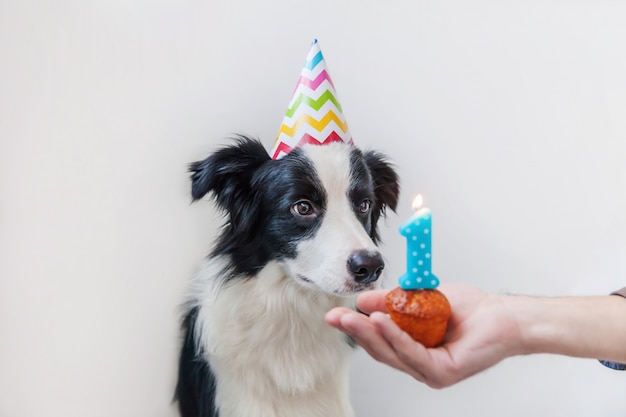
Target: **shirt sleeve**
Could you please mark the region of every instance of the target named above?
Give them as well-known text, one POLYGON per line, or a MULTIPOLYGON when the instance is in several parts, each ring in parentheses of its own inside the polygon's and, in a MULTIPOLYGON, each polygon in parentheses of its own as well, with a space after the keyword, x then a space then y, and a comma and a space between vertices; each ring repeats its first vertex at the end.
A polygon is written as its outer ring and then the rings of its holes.
POLYGON ((612 295, 618 295, 626 298, 626 287, 625 287, 620 290, 613 292, 612 295))
MULTIPOLYGON (((600 360, 600 363, 612 369, 617 370, 626 370, 626 364, 622 364, 620 363, 602 360, 600 360)), ((626 287, 612 293, 612 295, 617 295, 626 298, 626 287)))

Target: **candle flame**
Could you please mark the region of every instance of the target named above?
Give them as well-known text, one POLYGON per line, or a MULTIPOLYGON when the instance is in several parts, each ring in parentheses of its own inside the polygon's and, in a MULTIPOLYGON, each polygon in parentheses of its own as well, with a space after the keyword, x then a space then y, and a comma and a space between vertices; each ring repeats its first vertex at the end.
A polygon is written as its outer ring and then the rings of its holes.
POLYGON ((417 211, 417 210, 421 208, 423 204, 423 196, 420 194, 418 194, 413 201, 412 205, 413 209, 417 211))

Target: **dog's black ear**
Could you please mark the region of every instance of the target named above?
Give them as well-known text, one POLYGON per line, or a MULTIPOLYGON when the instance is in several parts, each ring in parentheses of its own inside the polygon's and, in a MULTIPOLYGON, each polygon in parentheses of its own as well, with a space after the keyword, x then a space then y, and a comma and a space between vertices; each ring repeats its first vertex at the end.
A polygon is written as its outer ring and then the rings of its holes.
POLYGON ((364 154, 364 159, 371 173, 374 182, 376 203, 371 218, 372 229, 371 234, 372 239, 377 242, 379 238, 376 226, 380 216, 384 216, 387 207, 394 211, 397 206, 400 190, 399 177, 392 166, 384 155, 375 151, 369 151, 364 154))
POLYGON ((375 187, 375 195, 383 214, 386 207, 390 207, 394 212, 397 206, 400 191, 399 178, 392 166, 384 155, 375 151, 369 151, 364 154, 364 159, 372 175, 375 187))
POLYGON ((193 201, 200 199, 208 193, 212 192, 218 205, 229 212, 236 208, 238 201, 242 198, 246 198, 250 189, 250 179, 257 168, 270 159, 269 155, 260 141, 240 136, 234 145, 224 147, 202 161, 191 163, 188 168, 191 173, 192 188, 191 192, 193 201))

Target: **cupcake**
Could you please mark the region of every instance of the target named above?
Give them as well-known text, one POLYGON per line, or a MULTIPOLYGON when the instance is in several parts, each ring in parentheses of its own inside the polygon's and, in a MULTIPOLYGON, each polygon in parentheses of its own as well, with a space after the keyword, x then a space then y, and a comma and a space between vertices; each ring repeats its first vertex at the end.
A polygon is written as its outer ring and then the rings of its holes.
POLYGON ((448 320, 451 314, 451 307, 445 295, 437 289, 429 289, 407 290, 397 287, 386 295, 385 299, 387 310, 391 318, 400 328, 406 332, 416 341, 427 347, 434 347, 439 345, 443 340, 446 331, 448 320))

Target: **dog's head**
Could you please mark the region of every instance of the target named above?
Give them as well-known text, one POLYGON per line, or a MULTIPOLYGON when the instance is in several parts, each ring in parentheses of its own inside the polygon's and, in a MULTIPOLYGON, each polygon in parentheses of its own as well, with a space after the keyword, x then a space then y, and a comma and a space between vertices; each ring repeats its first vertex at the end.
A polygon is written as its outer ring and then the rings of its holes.
POLYGON ((225 211, 228 218, 212 254, 230 256, 231 266, 237 275, 253 276, 272 260, 281 263, 290 276, 304 286, 332 294, 345 295, 372 288, 384 266, 383 258, 375 245, 378 240, 377 223, 387 208, 395 210, 399 192, 398 176, 383 155, 373 151, 363 152, 353 146, 337 143, 320 146, 307 145, 295 149, 279 160, 271 160, 261 142, 240 136, 235 144, 221 149, 206 159, 191 164, 192 194, 194 201, 211 192, 218 206, 225 211))

